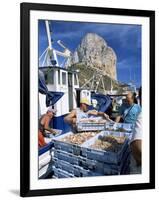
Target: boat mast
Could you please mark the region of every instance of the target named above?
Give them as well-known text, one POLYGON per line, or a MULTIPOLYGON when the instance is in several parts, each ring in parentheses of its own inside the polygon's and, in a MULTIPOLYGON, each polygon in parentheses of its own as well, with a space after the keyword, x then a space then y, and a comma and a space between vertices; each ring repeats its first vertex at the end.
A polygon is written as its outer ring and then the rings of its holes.
POLYGON ((46 33, 47 35, 48 46, 42 53, 39 58, 39 62, 42 61, 42 67, 47 66, 59 66, 64 68, 66 67, 65 64, 70 58, 72 53, 71 52, 59 39, 57 42, 57 44, 61 46, 64 50, 63 51, 59 51, 54 48, 53 45, 53 41, 52 36, 53 32, 52 30, 51 23, 47 20, 45 20, 46 33), (60 64, 57 56, 61 56, 63 58, 63 62, 60 64))
POLYGON ((48 59, 50 59, 51 57, 51 60, 53 55, 53 57, 56 62, 56 64, 54 65, 58 66, 59 66, 59 65, 56 53, 52 46, 52 42, 53 43, 51 38, 51 34, 53 33, 51 28, 50 25, 49 21, 47 19, 45 22, 47 35, 48 43, 48 59))

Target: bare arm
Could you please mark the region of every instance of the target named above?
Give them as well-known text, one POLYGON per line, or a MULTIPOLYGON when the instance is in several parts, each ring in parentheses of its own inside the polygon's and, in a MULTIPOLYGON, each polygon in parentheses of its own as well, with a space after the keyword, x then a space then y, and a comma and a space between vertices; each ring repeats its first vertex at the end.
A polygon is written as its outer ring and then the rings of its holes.
POLYGON ((119 123, 121 118, 121 116, 117 116, 115 120, 115 122, 119 123))
POLYGON ((138 166, 142 165, 141 164, 141 151, 142 141, 140 140, 135 140, 131 143, 130 147, 131 146, 132 153, 134 158, 136 161, 138 166))
POLYGON ((109 121, 114 122, 109 118, 109 114, 108 116, 107 114, 103 112, 99 112, 95 110, 91 110, 86 113, 97 116, 100 116, 105 119, 109 121))
POLYGON ((90 115, 96 115, 94 116, 98 115, 98 112, 96 110, 90 110, 86 113, 90 115))
POLYGON ((110 116, 103 112, 98 112, 98 116, 102 116, 104 118, 108 120, 111 119, 108 117, 110 116))
POLYGON ((91 110, 86 113, 97 116, 100 116, 107 119, 108 117, 109 119, 109 116, 103 112, 99 112, 95 110, 91 110))
POLYGON ((51 118, 47 116, 44 118, 44 129, 54 134, 56 134, 56 131, 49 127, 49 122, 50 124, 51 118))
POLYGON ((76 111, 74 110, 70 112, 64 119, 65 122, 71 124, 75 124, 76 122, 76 111))

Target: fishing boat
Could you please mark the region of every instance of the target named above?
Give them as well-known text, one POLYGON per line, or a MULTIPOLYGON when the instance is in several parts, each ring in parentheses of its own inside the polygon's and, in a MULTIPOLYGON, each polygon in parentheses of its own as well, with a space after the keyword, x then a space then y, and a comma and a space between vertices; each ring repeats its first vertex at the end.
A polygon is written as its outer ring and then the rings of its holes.
MULTIPOLYGON (((72 52, 59 40, 56 42, 64 49, 61 52, 55 49, 52 41, 52 31, 50 22, 46 20, 45 23, 46 30, 48 42, 48 46, 40 56, 39 59, 39 99, 39 118, 46 113, 49 107, 55 108, 57 110, 56 115, 50 123, 50 127, 56 129, 60 130, 60 135, 66 134, 71 133, 71 126, 64 121, 64 117, 73 109, 79 107, 81 95, 87 97, 93 106, 93 102, 95 102, 97 110, 104 112, 109 108, 112 102, 110 95, 96 93, 98 91, 89 90, 79 85, 79 78, 78 76, 80 72, 77 70, 71 70, 65 65, 70 58, 72 52), (60 63, 58 56, 62 57, 64 60, 60 63)), ((54 153, 54 149, 52 140, 57 137, 60 137, 59 136, 51 136, 45 138, 45 142, 48 144, 43 147, 39 148, 39 178, 43 179, 52 177, 52 173, 53 162, 54 162, 52 158, 54 153)))

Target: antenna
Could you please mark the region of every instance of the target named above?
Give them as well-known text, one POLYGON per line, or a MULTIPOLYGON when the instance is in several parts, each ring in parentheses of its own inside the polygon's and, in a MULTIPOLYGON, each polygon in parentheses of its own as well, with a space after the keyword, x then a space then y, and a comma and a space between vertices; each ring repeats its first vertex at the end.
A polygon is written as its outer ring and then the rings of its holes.
POLYGON ((49 22, 51 21, 45 20, 45 24, 47 36, 48 46, 42 53, 39 58, 39 62, 41 65, 41 67, 48 66, 56 66, 65 67, 65 65, 68 59, 70 59, 72 53, 71 52, 62 42, 61 40, 58 40, 57 43, 58 44, 64 49, 63 51, 59 51, 54 48, 52 36, 53 36, 53 32, 51 24, 53 23, 49 22), (59 61, 57 56, 59 56, 63 58, 61 64, 59 64, 59 61))

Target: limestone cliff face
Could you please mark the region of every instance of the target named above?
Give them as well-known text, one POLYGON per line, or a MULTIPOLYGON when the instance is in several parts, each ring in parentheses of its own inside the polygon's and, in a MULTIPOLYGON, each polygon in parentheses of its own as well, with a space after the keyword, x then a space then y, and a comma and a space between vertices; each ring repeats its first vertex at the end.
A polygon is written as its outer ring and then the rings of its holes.
POLYGON ((93 69, 99 69, 103 71, 103 75, 106 75, 113 79, 117 79, 116 68, 116 64, 117 60, 116 55, 112 48, 108 46, 105 40, 100 36, 94 33, 89 33, 85 35, 85 36, 81 41, 81 42, 74 53, 70 61, 69 66, 70 64, 83 63, 86 67, 88 66, 92 68, 93 69))

